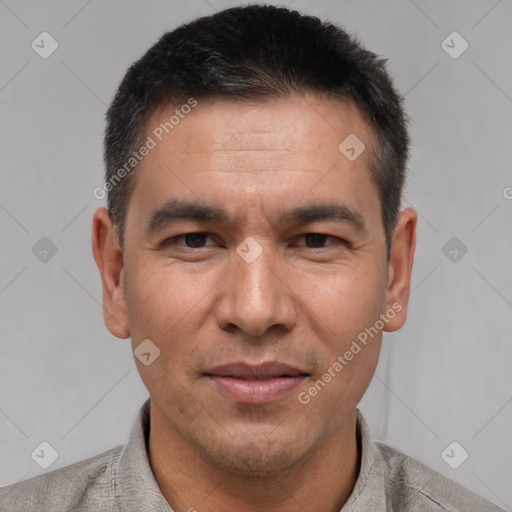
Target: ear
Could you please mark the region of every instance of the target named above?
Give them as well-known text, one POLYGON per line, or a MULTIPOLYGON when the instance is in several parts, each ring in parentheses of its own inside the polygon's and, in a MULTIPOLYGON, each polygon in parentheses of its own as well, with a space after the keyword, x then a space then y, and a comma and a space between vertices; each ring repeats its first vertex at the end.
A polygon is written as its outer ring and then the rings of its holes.
POLYGON ((130 334, 125 298, 124 262, 123 255, 113 223, 106 208, 100 206, 93 215, 92 238, 92 246, 93 254, 101 276, 103 291, 103 309, 105 325, 112 334, 119 338, 128 338, 130 334))
POLYGON ((407 208, 400 213, 393 235, 388 264, 388 286, 386 300, 387 310, 392 310, 397 314, 385 324, 384 330, 390 332, 395 331, 401 328, 405 322, 407 314, 407 309, 409 297, 411 276, 416 240, 417 215, 411 208, 407 208))

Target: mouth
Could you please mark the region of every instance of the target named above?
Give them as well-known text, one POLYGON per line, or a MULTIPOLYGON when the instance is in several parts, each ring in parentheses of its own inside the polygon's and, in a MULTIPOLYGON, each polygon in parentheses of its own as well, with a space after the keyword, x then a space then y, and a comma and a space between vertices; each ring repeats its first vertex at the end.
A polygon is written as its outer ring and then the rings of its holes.
POLYGON ((216 388, 223 396, 239 404, 252 405, 265 405, 276 401, 284 397, 300 385, 310 374, 293 366, 277 362, 270 362, 254 365, 243 363, 237 363, 221 365, 203 374, 216 388))

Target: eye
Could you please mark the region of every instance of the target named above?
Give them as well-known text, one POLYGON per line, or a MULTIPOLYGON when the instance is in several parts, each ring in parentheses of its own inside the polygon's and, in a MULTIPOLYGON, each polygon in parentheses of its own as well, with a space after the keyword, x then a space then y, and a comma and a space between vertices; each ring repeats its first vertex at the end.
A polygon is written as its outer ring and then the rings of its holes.
MULTIPOLYGON (((207 233, 197 232, 192 232, 172 237, 164 241, 162 245, 165 246, 173 246, 183 248, 197 249, 211 246, 212 242, 208 243, 208 239, 212 238, 207 233)), ((304 247, 316 249, 327 248, 336 245, 343 245, 347 243, 345 241, 337 237, 320 233, 307 233, 300 236, 297 245, 304 247)))
POLYGON ((342 243, 343 245, 344 241, 336 237, 320 233, 307 233, 302 236, 305 242, 305 246, 309 248, 319 248, 328 247, 332 245, 338 244, 342 243), (327 244, 325 243, 331 240, 331 243, 327 244))
POLYGON ((200 248, 206 246, 206 241, 208 238, 208 234, 199 232, 195 232, 193 233, 188 233, 170 238, 168 240, 164 241, 164 245, 168 246, 171 245, 176 245, 181 247, 194 248, 200 248), (184 245, 179 242, 183 242, 186 244, 184 245))

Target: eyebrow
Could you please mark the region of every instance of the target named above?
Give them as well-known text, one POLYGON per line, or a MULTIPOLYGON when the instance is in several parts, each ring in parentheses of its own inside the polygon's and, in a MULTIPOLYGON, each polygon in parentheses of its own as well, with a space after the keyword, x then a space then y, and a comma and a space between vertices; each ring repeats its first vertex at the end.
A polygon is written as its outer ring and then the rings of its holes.
POLYGON ((330 220, 351 225, 358 230, 363 231, 365 227, 363 216, 347 206, 335 203, 321 203, 319 204, 313 204, 305 206, 297 207, 281 215, 280 222, 288 223, 311 223, 317 221, 330 220))
POLYGON ((230 219, 227 213, 221 208, 205 205, 199 203, 173 199, 165 202, 163 206, 153 212, 147 226, 148 233, 153 234, 157 232, 168 224, 181 220, 198 221, 215 221, 221 223, 228 223, 230 219))
MULTIPOLYGON (((158 209, 154 210, 147 224, 147 233, 155 234, 169 224, 180 221, 212 222, 230 224, 234 224, 235 220, 222 208, 189 201, 173 199, 167 201, 158 209)), ((335 203, 318 203, 294 208, 281 214, 278 220, 279 223, 311 223, 316 221, 331 220, 350 225, 362 232, 366 227, 362 215, 347 206, 335 203)))

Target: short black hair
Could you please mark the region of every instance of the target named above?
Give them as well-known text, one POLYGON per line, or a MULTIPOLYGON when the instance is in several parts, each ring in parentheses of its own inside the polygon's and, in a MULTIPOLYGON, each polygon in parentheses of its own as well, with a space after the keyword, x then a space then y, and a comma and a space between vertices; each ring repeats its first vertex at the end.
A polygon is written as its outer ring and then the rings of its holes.
POLYGON ((133 154, 141 143, 146 121, 155 108, 168 103, 185 104, 192 99, 263 100, 267 98, 282 97, 295 92, 312 92, 334 98, 347 98, 353 101, 370 125, 374 139, 370 173, 378 189, 388 250, 399 211, 406 172, 409 148, 407 121, 402 98, 393 87, 392 80, 385 68, 386 60, 363 48, 359 42, 338 26, 287 8, 264 5, 249 5, 228 9, 197 19, 163 35, 126 73, 108 110, 104 147, 108 208, 122 248, 128 202, 133 188, 135 174, 126 167, 133 154))

